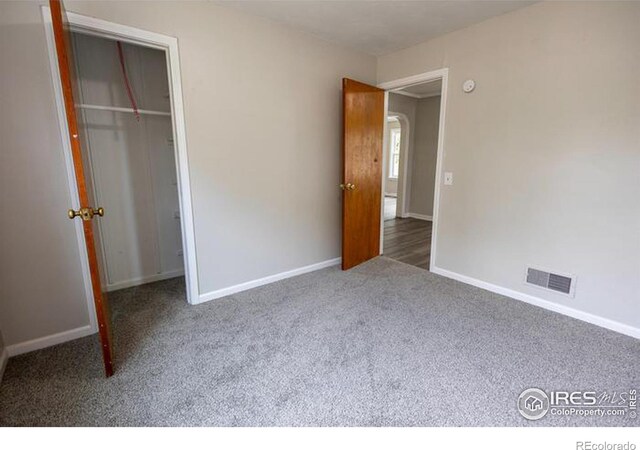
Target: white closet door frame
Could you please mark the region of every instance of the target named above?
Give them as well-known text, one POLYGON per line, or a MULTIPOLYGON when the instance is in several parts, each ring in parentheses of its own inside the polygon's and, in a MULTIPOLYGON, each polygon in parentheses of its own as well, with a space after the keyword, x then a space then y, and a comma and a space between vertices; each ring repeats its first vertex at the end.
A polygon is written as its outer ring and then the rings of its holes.
MULTIPOLYGON (((177 38, 114 23, 74 13, 66 12, 72 31, 157 49, 165 51, 167 65, 176 168, 178 183, 178 191, 187 300, 190 304, 197 303, 199 298, 199 289, 191 190, 189 173, 182 89, 177 38)), ((53 85, 55 93, 60 128, 64 137, 67 128, 62 93, 62 87, 59 80, 50 10, 49 6, 42 6, 42 10, 49 52, 53 85)), ((76 231, 82 262, 83 275, 92 325, 95 329, 95 315, 88 262, 84 246, 81 221, 76 221, 76 231)), ((67 140, 62 139, 72 204, 78 208, 78 195, 75 183, 71 150, 67 140)))

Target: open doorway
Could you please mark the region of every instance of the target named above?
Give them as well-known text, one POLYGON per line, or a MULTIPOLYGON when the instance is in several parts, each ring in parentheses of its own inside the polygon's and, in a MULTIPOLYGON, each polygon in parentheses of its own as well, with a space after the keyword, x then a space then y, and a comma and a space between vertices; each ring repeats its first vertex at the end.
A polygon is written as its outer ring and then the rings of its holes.
POLYGON ((390 89, 387 94, 387 125, 385 139, 384 214, 382 233, 382 253, 390 258, 428 270, 431 266, 435 209, 437 202, 437 179, 439 160, 443 82, 442 76, 420 82, 413 82, 390 89))

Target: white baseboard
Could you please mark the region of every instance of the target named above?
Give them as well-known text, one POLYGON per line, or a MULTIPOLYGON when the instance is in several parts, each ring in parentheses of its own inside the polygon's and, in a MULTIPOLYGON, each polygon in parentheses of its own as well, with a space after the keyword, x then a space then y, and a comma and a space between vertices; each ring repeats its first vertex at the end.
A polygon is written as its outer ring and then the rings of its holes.
POLYGON ((0 385, 2 382, 2 380, 4 373, 8 360, 9 357, 8 352, 6 348, 3 348, 1 353, 0 351, 0 385))
POLYGON ((552 311, 586 322, 623 334, 640 339, 640 329, 609 319, 546 300, 527 294, 486 282, 454 272, 436 267, 432 267, 430 271, 436 274, 449 278, 518 300, 552 311))
POLYGON ((123 289, 148 283, 159 281, 176 277, 180 276, 184 276, 185 273, 183 269, 173 271, 160 274, 156 274, 144 277, 141 277, 106 285, 105 288, 107 292, 123 289))
POLYGON ((7 346, 6 349, 9 357, 11 357, 25 353, 41 349, 69 341, 87 336, 95 333, 96 332, 90 324, 82 327, 43 337, 20 343, 7 346))
POLYGON ((200 295, 197 303, 201 303, 230 295, 257 287, 272 283, 278 281, 329 267, 341 264, 341 258, 335 258, 333 259, 310 265, 258 279, 229 287, 206 293, 200 295))
POLYGON ((434 220, 433 219, 433 217, 429 215, 425 215, 414 213, 408 213, 404 216, 407 217, 409 217, 421 220, 430 221, 434 220))

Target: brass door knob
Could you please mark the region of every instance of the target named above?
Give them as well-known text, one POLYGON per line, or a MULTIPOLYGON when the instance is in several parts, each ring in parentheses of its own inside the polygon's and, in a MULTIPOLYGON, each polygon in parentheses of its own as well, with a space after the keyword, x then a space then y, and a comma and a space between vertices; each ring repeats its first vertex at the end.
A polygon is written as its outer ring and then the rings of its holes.
POLYGON ((352 191, 356 189, 356 185, 351 183, 347 183, 345 184, 341 184, 339 185, 342 190, 345 190, 352 191))
POLYGON ((81 217, 85 221, 91 220, 95 214, 101 217, 104 216, 104 208, 100 207, 96 209, 84 207, 78 210, 68 209, 68 218, 73 219, 76 217, 81 217))

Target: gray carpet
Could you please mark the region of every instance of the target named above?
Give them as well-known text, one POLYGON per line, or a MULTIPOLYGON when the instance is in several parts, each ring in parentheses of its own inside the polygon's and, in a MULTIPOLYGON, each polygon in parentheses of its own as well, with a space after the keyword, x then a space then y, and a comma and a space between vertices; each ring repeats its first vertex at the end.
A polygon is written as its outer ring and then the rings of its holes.
POLYGON ((517 397, 524 388, 621 390, 640 387, 640 341, 472 287, 384 258, 379 258, 347 272, 332 268, 293 278, 197 306, 185 304, 181 278, 123 290, 111 295, 118 370, 112 379, 103 379, 97 337, 90 337, 10 359, 0 391, 0 425, 186 425, 305 426, 574 425, 638 425, 638 419, 548 417, 530 423, 516 412, 517 397))

